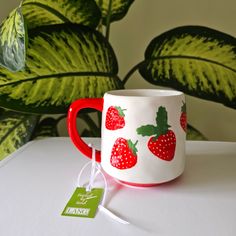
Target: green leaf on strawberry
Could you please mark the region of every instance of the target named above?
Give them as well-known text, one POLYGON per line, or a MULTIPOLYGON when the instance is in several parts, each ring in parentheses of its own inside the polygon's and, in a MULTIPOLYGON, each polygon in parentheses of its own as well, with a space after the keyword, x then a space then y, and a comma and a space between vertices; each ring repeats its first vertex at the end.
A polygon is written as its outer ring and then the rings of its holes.
POLYGON ((128 144, 128 145, 134 156, 135 155, 136 156, 138 151, 136 147, 136 146, 138 142, 138 140, 134 143, 129 139, 127 140, 128 144))
POLYGON ((149 140, 147 145, 150 151, 156 156, 161 159, 166 161, 170 161, 174 158, 176 143, 176 139, 175 135, 173 131, 169 129, 172 126, 168 125, 168 115, 165 107, 160 106, 156 114, 156 126, 150 124, 146 125, 144 125, 136 129, 137 133, 143 136, 151 136, 149 140))
POLYGON ((150 136, 154 135, 157 137, 163 134, 166 134, 170 125, 169 126, 167 122, 168 118, 166 108, 161 106, 158 110, 156 114, 156 126, 148 124, 140 127, 136 129, 137 133, 143 136, 150 136))
POLYGON ((126 109, 122 109, 120 106, 115 106, 115 107, 117 110, 120 117, 125 117, 125 115, 123 111, 127 110, 126 109))
POLYGON ((166 134, 170 125, 168 125, 168 117, 166 109, 167 108, 160 106, 156 114, 157 133, 157 137, 158 136, 162 134, 166 134))
POLYGON ((153 125, 146 125, 142 126, 136 129, 137 133, 143 136, 148 136, 155 135, 157 132, 157 127, 153 125))

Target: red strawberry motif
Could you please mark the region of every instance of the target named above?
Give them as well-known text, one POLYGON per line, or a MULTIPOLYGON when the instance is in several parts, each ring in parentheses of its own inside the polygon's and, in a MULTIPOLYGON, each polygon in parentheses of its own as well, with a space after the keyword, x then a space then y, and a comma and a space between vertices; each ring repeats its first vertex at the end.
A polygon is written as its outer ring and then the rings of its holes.
POLYGON ((137 161, 137 147, 136 149, 137 141, 134 145, 131 140, 127 140, 123 138, 118 138, 115 142, 112 149, 110 161, 111 165, 116 168, 121 169, 127 169, 131 168, 136 165, 137 161))
POLYGON ((108 130, 115 130, 123 128, 125 125, 125 121, 124 119, 125 115, 121 107, 117 106, 110 106, 107 111, 106 116, 105 125, 108 130))
POLYGON ((183 102, 183 104, 181 108, 181 109, 180 124, 184 131, 187 132, 187 118, 186 107, 186 103, 183 102))
POLYGON ((161 159, 166 161, 170 161, 174 158, 176 145, 176 140, 175 133, 171 130, 169 129, 170 127, 167 122, 168 118, 166 108, 161 106, 158 110, 156 116, 156 126, 152 125, 145 125, 138 128, 136 129, 137 133, 143 136, 151 136, 148 142, 148 147, 151 152, 156 156, 161 159))
POLYGON ((174 132, 172 130, 168 130, 166 134, 162 135, 159 136, 157 140, 155 137, 151 137, 149 140, 148 145, 149 150, 156 156, 163 160, 170 161, 174 158, 176 144, 176 140, 174 132))

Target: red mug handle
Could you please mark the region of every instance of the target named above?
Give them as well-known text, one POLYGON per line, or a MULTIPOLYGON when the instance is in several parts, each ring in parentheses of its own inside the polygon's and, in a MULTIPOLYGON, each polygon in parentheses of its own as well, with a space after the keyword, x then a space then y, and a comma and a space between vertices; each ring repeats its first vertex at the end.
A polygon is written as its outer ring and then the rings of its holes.
MULTIPOLYGON (((71 139, 76 147, 85 155, 90 158, 92 157, 92 148, 87 145, 81 138, 77 130, 76 124, 76 120, 78 112, 83 109, 88 108, 96 109, 97 110, 102 112, 103 108, 103 98, 85 98, 77 100, 71 104, 68 112, 67 121, 68 132, 71 139)), ((101 162, 101 151, 97 150, 96 150, 95 154, 97 162, 101 162)))

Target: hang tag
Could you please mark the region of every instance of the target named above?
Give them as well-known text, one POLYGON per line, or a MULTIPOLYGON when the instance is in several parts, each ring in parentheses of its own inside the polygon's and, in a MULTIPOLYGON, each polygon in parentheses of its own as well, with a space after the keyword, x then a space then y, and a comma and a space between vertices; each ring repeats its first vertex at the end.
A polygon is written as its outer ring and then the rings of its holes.
POLYGON ((106 198, 107 188, 107 181, 105 175, 102 173, 100 165, 96 161, 95 155, 96 151, 92 144, 88 145, 92 148, 92 156, 91 161, 84 165, 79 173, 77 180, 77 187, 72 196, 68 202, 61 215, 68 216, 94 218, 98 209, 116 221, 123 224, 128 224, 130 223, 120 218, 104 207, 104 203, 106 198), (91 169, 90 173, 89 182, 86 187, 82 187, 81 182, 81 177, 84 173, 85 169, 89 167, 91 164, 91 169), (94 188, 94 183, 99 173, 102 177, 104 182, 104 188, 94 188))
POLYGON ((92 188, 91 191, 87 191, 86 188, 81 187, 77 187, 72 196, 68 202, 62 213, 63 216, 85 217, 90 218, 94 218, 96 214, 98 206, 100 202, 103 195, 103 191, 105 191, 101 188, 92 188))

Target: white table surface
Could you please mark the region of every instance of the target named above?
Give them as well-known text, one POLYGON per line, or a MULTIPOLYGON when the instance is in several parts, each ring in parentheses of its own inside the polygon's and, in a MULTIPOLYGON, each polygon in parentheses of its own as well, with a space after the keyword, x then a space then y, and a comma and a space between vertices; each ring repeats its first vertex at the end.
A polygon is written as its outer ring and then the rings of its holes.
MULTIPOLYGON (((62 211, 75 188, 78 173, 84 164, 89 160, 80 154, 68 138, 50 138, 29 143, 0 163, 0 236, 89 236, 100 235, 104 236, 123 235, 148 235, 191 236, 196 235, 211 236, 236 236, 236 143, 224 142, 210 142, 188 141, 186 146, 187 154, 187 162, 184 174, 175 180, 165 184, 146 189, 128 188, 119 184, 112 179, 108 178, 109 190, 105 206, 119 216, 131 222, 131 225, 124 225, 116 222, 103 213, 99 211, 94 219, 61 216, 62 211)), ((100 139, 90 139, 94 144, 99 145, 100 139)))

